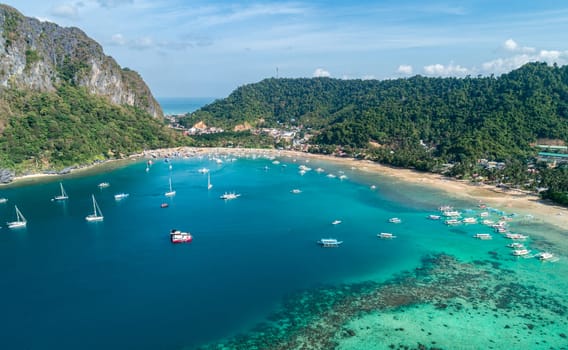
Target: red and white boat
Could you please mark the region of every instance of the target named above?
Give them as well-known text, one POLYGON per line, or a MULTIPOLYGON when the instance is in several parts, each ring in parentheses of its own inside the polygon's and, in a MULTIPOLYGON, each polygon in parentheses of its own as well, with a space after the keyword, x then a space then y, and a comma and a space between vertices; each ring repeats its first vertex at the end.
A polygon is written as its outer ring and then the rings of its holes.
POLYGON ((187 243, 191 242, 193 238, 191 234, 187 232, 183 232, 174 228, 170 233, 170 238, 172 243, 187 243))

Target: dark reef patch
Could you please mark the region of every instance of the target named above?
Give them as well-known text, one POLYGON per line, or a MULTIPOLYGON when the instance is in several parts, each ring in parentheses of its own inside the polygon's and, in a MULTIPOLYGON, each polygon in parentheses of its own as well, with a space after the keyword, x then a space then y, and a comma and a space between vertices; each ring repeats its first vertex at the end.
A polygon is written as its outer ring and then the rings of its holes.
MULTIPOLYGON (((471 312, 478 312, 481 305, 494 312, 512 312, 512 310, 524 310, 517 316, 525 318, 524 330, 529 332, 538 326, 550 324, 551 319, 543 319, 539 311, 547 309, 550 314, 565 315, 568 307, 561 302, 562 297, 554 298, 546 296, 540 288, 520 284, 515 279, 515 272, 508 270, 500 270, 494 262, 486 260, 477 260, 472 263, 463 263, 451 256, 444 254, 424 257, 419 268, 399 274, 384 283, 378 283, 372 281, 334 286, 323 286, 291 295, 284 300, 280 310, 246 334, 232 338, 221 344, 209 344, 199 348, 204 350, 215 349, 282 349, 335 349, 342 339, 358 337, 358 332, 345 326, 349 321, 373 312, 384 312, 403 311, 409 307, 427 304, 433 305, 436 310, 449 313, 458 312, 466 307, 464 303, 469 303, 471 312)), ((408 338, 409 344, 389 344, 389 348, 425 349, 425 345, 408 338)), ((404 332, 404 328, 399 327, 393 330, 397 332, 404 332)), ((520 328, 509 324, 505 329, 520 328)), ((567 337, 563 332, 560 337, 567 337)))

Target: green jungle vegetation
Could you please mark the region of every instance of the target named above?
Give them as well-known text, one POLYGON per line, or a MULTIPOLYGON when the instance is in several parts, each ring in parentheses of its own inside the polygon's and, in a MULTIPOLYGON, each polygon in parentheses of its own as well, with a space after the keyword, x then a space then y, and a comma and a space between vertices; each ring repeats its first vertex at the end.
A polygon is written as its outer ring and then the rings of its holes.
POLYGON ((200 121, 208 125, 230 129, 246 122, 255 127, 285 127, 300 126, 304 132, 314 135, 309 141, 310 151, 321 153, 339 153, 364 158, 395 166, 434 172, 444 172, 451 176, 506 184, 511 187, 528 189, 549 188, 542 196, 568 205, 568 171, 564 165, 551 169, 535 160, 538 150, 534 147, 538 140, 545 139, 564 144, 568 143, 568 66, 549 66, 545 63, 528 63, 522 67, 499 77, 431 78, 417 76, 405 79, 383 80, 343 80, 327 78, 297 79, 266 79, 260 82, 240 87, 228 96, 182 118, 181 123, 189 127, 200 121), (480 158, 507 164, 504 168, 487 168, 479 164, 480 158))
POLYGON ((147 149, 173 146, 179 142, 178 137, 166 128, 162 120, 151 117, 147 112, 135 107, 113 105, 106 98, 89 94, 85 89, 71 84, 63 84, 54 92, 36 92, 29 90, 19 90, 9 89, 0 91, 0 168, 13 170, 17 174, 50 170, 60 170, 69 166, 83 165, 102 160, 120 157, 147 149))

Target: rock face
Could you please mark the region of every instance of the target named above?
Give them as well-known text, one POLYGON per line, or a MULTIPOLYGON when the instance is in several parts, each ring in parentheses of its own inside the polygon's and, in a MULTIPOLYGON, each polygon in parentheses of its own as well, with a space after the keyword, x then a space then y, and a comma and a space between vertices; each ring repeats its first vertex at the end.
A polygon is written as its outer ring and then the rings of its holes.
POLYGON ((127 68, 121 68, 112 57, 105 55, 101 46, 78 28, 64 28, 52 23, 26 17, 13 8, 0 4, 0 88, 30 89, 40 91, 53 91, 60 83, 67 83, 86 88, 90 93, 107 97, 113 104, 124 104, 139 107, 155 117, 163 117, 161 108, 140 76, 135 72, 127 68))

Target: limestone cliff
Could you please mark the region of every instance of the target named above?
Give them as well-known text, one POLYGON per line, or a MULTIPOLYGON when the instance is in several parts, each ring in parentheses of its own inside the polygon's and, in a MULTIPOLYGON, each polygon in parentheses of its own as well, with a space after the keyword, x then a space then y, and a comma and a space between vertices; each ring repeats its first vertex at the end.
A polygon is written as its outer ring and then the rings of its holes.
POLYGON ((107 97, 113 104, 137 106, 155 117, 163 117, 161 108, 138 73, 126 68, 121 68, 113 58, 105 55, 101 46, 78 28, 64 28, 52 23, 26 17, 12 7, 0 4, 0 88, 8 88, 29 89, 37 91, 53 91, 59 84, 66 83, 83 87, 90 93, 107 97))

